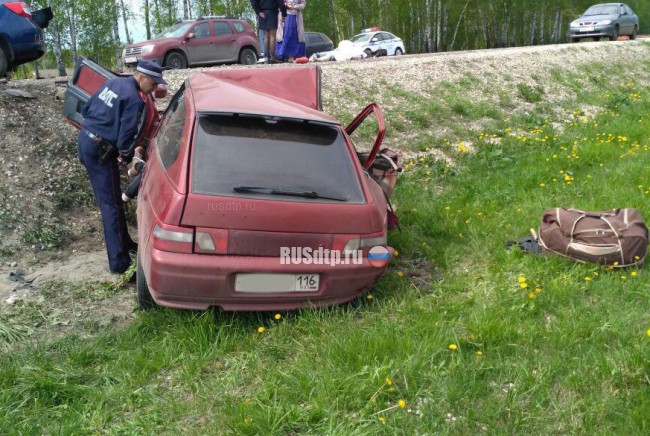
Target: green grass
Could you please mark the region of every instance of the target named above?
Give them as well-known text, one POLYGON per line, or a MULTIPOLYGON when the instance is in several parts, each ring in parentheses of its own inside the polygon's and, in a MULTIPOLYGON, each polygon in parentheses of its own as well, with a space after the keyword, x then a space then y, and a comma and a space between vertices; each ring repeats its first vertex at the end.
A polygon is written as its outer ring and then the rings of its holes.
MULTIPOLYGON (((546 122, 546 113, 516 115, 492 124, 488 135, 474 134, 475 153, 455 152, 453 168, 427 157, 409 164, 394 193, 403 230, 390 233, 390 243, 400 251, 386 274, 367 296, 342 307, 284 313, 279 321, 270 314, 193 313, 167 310, 139 313, 134 323, 120 330, 104 329, 92 338, 69 336, 57 342, 24 347, 0 357, 0 433, 110 433, 361 434, 648 434, 650 425, 650 276, 647 270, 615 270, 504 250, 504 242, 526 235, 530 227, 538 227, 543 210, 560 205, 599 210, 617 207, 636 207, 650 217, 650 90, 625 76, 601 90, 594 80, 590 101, 603 111, 597 116, 583 114, 577 101, 559 127, 546 122)), ((424 130, 425 120, 412 122, 424 130)), ((430 104, 423 98, 413 104, 430 104)))

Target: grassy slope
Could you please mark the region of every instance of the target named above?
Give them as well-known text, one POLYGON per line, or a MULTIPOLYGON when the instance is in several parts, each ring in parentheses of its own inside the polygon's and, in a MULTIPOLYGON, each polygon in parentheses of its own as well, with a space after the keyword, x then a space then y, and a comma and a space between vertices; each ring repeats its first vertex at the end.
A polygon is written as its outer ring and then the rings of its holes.
MULTIPOLYGON (((435 145, 455 159, 451 167, 430 158, 414 159, 396 191, 403 231, 391 233, 390 242, 400 251, 391 268, 370 295, 350 306, 286 314, 278 321, 270 314, 193 314, 168 310, 141 314, 133 325, 88 339, 70 337, 56 343, 8 353, 0 359, 0 430, 63 433, 107 430, 198 434, 203 432, 357 434, 506 432, 529 433, 647 433, 650 422, 650 353, 649 275, 645 269, 620 271, 504 251, 504 241, 525 235, 530 227, 536 227, 544 209, 563 205, 594 209, 637 207, 649 217, 650 93, 643 81, 650 62, 641 59, 624 73, 607 64, 592 65, 586 75, 549 73, 547 80, 568 90, 584 90, 559 108, 550 106, 542 88, 517 86, 515 92, 501 92, 501 105, 486 107, 462 94, 471 76, 454 84, 454 95, 444 94, 445 103, 454 109, 446 122, 456 135, 413 145, 415 149, 435 145), (536 108, 527 114, 509 113, 508 106, 514 99, 525 100, 536 108), (474 133, 463 127, 479 119, 485 129, 474 133), (580 112, 585 103, 600 110, 597 116, 580 112), (463 139, 477 151, 467 152, 463 139)), ((426 119, 417 124, 418 115, 432 112, 442 101, 423 98, 403 106, 423 132, 427 129, 426 119)))

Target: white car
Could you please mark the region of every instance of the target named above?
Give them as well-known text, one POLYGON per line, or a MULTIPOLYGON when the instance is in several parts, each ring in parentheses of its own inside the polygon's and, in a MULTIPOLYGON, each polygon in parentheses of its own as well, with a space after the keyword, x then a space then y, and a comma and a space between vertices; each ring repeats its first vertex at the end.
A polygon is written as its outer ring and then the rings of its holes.
POLYGON ((402 39, 388 32, 382 31, 376 27, 362 30, 360 34, 354 36, 351 40, 354 45, 362 48, 368 56, 374 56, 393 55, 398 56, 405 53, 405 47, 402 39))

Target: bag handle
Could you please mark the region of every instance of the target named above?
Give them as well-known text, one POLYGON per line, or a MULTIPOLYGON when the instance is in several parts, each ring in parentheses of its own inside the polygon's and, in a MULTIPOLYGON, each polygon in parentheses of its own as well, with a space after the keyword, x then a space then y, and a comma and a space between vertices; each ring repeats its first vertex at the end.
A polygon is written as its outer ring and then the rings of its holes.
POLYGON ((573 211, 581 214, 585 216, 586 217, 595 218, 599 218, 603 216, 614 216, 619 212, 620 208, 613 209, 610 211, 596 212, 580 210, 580 209, 569 208, 568 211, 573 211))

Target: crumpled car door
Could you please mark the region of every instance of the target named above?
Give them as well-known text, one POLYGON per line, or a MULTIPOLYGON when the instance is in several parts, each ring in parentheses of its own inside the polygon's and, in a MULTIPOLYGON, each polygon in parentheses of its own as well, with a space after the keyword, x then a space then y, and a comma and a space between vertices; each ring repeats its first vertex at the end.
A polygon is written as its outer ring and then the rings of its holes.
POLYGON ((394 189, 396 182, 398 173, 402 170, 399 166, 399 153, 393 151, 387 148, 381 149, 386 129, 382 109, 375 103, 371 103, 347 126, 346 132, 353 142, 357 151, 357 155, 363 167, 369 174, 383 189, 387 197, 390 197, 394 189), (366 129, 372 130, 374 126, 369 125, 376 122, 376 136, 370 150, 359 150, 358 145, 353 137, 357 130, 366 129))

